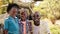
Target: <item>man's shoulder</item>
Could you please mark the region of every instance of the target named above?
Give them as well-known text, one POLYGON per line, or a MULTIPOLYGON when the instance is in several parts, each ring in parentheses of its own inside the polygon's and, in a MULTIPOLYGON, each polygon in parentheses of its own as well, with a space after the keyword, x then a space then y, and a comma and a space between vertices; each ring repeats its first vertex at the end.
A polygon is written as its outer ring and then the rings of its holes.
POLYGON ((19 19, 17 17, 14 18, 19 19))
POLYGON ((43 20, 40 20, 41 25, 42 24, 43 24, 47 23, 43 20))
POLYGON ((7 23, 9 22, 9 18, 5 18, 4 22, 7 23))
POLYGON ((12 19, 8 16, 9 17, 5 18, 5 21, 10 21, 12 19))
POLYGON ((9 18, 5 18, 5 20, 9 20, 9 18))

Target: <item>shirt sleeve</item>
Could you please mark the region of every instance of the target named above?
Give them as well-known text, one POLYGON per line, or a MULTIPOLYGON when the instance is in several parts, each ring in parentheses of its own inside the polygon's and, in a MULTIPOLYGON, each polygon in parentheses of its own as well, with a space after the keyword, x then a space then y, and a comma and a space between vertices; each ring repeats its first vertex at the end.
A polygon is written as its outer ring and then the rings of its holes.
POLYGON ((49 23, 45 22, 46 30, 47 28, 47 33, 50 33, 50 28, 49 30, 48 24, 49 23))
POLYGON ((8 20, 5 20, 4 25, 4 30, 8 30, 8 20))

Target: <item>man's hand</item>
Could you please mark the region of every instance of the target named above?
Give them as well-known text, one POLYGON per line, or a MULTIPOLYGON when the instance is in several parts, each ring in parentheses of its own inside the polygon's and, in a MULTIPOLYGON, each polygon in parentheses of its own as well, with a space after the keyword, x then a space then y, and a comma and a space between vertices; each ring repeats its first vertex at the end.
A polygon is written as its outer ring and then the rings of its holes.
POLYGON ((48 34, 50 34, 49 32, 48 34))
POLYGON ((4 29, 3 34, 8 34, 8 32, 9 31, 5 30, 4 29))

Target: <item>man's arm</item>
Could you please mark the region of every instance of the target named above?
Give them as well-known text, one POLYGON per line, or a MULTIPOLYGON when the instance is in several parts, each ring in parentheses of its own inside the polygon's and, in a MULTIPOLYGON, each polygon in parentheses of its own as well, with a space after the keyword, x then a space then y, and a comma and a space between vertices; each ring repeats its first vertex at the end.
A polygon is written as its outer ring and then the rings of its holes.
POLYGON ((49 32, 48 34, 50 34, 49 32))
POLYGON ((48 23, 46 21, 45 24, 47 29, 47 33, 50 34, 50 30, 48 26, 48 23))
POLYGON ((29 28, 30 34, 33 34, 32 29, 32 22, 29 22, 29 28))
POLYGON ((3 33, 6 34, 8 34, 8 20, 6 19, 4 23, 4 29, 3 33))

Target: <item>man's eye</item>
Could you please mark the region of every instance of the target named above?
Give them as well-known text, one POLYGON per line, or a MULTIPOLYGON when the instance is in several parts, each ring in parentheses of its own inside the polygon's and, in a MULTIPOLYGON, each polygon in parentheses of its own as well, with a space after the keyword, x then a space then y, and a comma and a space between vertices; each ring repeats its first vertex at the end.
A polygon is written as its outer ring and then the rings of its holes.
POLYGON ((36 16, 39 17, 39 15, 36 16))
POLYGON ((33 17, 35 17, 34 15, 33 17))

